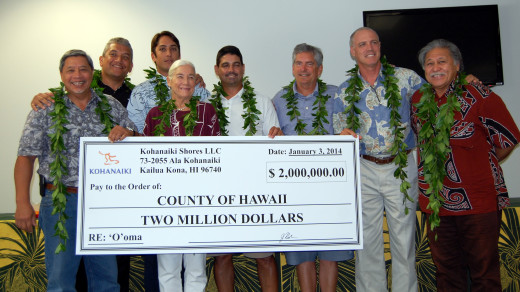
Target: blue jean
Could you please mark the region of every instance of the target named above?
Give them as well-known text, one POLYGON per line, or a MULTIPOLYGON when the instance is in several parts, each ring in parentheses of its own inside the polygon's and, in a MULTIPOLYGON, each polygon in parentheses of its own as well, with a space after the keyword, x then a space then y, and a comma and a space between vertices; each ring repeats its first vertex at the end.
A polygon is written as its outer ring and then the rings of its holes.
POLYGON ((158 271, 157 254, 148 254, 146 255, 142 255, 144 262, 144 285, 145 291, 159 291, 159 280, 158 271))
POLYGON ((39 224, 44 233, 45 247, 45 260, 48 280, 47 291, 76 291, 75 286, 76 276, 80 261, 82 257, 84 261, 89 285, 88 291, 119 291, 119 286, 117 282, 117 270, 116 257, 113 255, 107 256, 79 256, 75 254, 76 240, 77 204, 77 194, 73 193, 68 196, 66 206, 65 212, 68 216, 65 226, 68 233, 69 238, 66 243, 66 250, 55 255, 55 251, 60 241, 59 237, 55 235, 54 226, 58 219, 58 215, 51 215, 53 210, 52 201, 52 191, 46 190, 45 195, 42 199, 40 207, 39 224))

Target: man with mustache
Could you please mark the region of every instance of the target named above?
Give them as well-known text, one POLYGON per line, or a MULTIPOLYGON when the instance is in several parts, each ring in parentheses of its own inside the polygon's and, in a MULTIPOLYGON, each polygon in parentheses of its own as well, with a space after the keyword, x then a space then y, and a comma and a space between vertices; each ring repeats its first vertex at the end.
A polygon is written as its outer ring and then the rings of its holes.
MULTIPOLYGON (((240 50, 234 46, 225 46, 218 51, 214 68, 216 74, 220 80, 219 84, 215 86, 211 101, 217 111, 222 135, 237 136, 259 135, 272 137, 283 134, 280 128, 274 107, 271 101, 268 97, 258 94, 250 85, 249 81, 244 77, 245 67, 240 50), (253 112, 258 118, 253 125, 245 123, 249 112, 253 112)), ((244 253, 247 257, 256 259, 259 279, 262 291, 278 291, 278 277, 276 263, 272 253, 244 253)), ((219 292, 234 292, 234 274, 232 254, 223 255, 215 255, 215 264, 214 269, 215 279, 219 292)))
MULTIPOLYGON (((180 43, 177 37, 172 33, 168 31, 162 31, 154 36, 151 42, 151 57, 156 66, 158 76, 150 79, 136 86, 132 92, 127 108, 129 116, 136 125, 139 132, 143 131, 145 119, 148 113, 153 107, 157 106, 157 95, 155 89, 157 87, 157 81, 164 83, 166 89, 169 90, 166 83, 166 78, 169 69, 173 63, 181 57, 180 43), (163 80, 155 80, 159 78, 163 80)), ((196 86, 194 96, 200 96, 202 101, 208 100, 210 93, 202 87, 204 85, 201 76, 197 74, 196 86)), ((166 91, 166 98, 168 99, 169 95, 166 91)))
MULTIPOLYGON (((416 203, 418 194, 417 169, 412 151, 415 146, 415 137, 410 126, 410 102, 412 94, 425 82, 421 77, 411 70, 381 63, 381 44, 375 31, 365 26, 354 31, 350 37, 350 55, 357 65, 351 72, 349 79, 340 85, 335 98, 335 111, 342 113, 350 105, 358 108, 358 114, 347 113, 347 118, 357 118, 359 127, 354 131, 345 128, 341 134, 360 135, 362 212, 363 228, 363 248, 356 253, 356 291, 388 291, 383 236, 383 217, 386 212, 392 258, 392 291, 418 291, 415 264, 415 245, 416 203), (397 168, 392 147, 399 147, 399 158, 402 178, 393 177, 397 168), (402 181, 410 186, 407 192, 409 199, 404 199, 401 189, 402 181), (394 92, 394 103, 388 101, 387 92, 394 92), (399 135, 400 142, 394 142, 396 135, 394 131, 399 135), (394 114, 401 115, 398 119, 394 114)), ((339 113, 335 125, 338 133, 345 125, 345 116, 339 113)))
POLYGON ((499 163, 509 155, 519 142, 520 132, 501 98, 485 86, 477 84, 465 84, 461 78, 463 66, 461 53, 455 44, 443 39, 437 39, 427 44, 419 53, 419 61, 425 72, 425 77, 429 84, 412 96, 412 118, 414 130, 417 134, 420 152, 419 157, 419 205, 431 220, 433 212, 429 206, 432 197, 437 194, 427 192, 428 188, 435 184, 431 179, 433 165, 442 165, 442 169, 436 169, 445 173, 438 181, 442 186, 438 191, 443 200, 438 213, 441 222, 432 232, 429 221, 427 228, 432 257, 437 269, 436 275, 437 291, 502 291, 498 247, 502 210, 510 204, 502 170, 499 163), (428 137, 446 137, 448 153, 444 152, 438 142, 428 137), (443 153, 438 163, 436 158, 428 160, 430 148, 443 153), (434 110, 431 115, 425 115, 425 108, 431 108, 432 103, 434 110), (441 126, 442 122, 448 123, 446 129, 441 126))

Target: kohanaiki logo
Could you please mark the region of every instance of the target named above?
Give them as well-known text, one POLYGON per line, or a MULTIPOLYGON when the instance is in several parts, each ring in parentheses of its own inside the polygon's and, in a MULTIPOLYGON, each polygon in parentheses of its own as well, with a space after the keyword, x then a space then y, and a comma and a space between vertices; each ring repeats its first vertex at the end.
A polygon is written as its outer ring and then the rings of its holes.
POLYGON ((100 151, 98 151, 100 155, 104 156, 104 157, 105 160, 104 165, 114 165, 119 163, 119 161, 120 160, 114 159, 118 157, 116 155, 112 155, 109 153, 103 153, 100 151))
POLYGON ((133 169, 129 168, 122 168, 114 167, 112 166, 118 164, 121 162, 117 159, 117 155, 112 155, 109 151, 108 153, 104 153, 98 150, 98 153, 104 158, 100 158, 105 161, 103 162, 105 166, 109 166, 111 167, 97 168, 93 168, 89 169, 89 173, 95 175, 102 174, 100 175, 126 174, 131 174, 133 169))

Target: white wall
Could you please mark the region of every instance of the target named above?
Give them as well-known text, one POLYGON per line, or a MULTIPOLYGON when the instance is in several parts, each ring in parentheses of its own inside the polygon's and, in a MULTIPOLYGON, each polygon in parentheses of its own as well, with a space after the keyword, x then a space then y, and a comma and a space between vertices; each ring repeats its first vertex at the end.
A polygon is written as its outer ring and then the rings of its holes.
MULTIPOLYGON (((437 0, 405 0, 399 1, 379 0, 357 1, 327 0, 319 1, 297 0, 274 0, 252 1, 239 0, 145 1, 134 0, 92 1, 24 0, 12 1, 4 0, 0 2, 0 81, 2 94, 0 112, 0 118, 4 126, 3 131, 0 172, 0 213, 11 213, 15 211, 13 170, 19 140, 32 97, 37 93, 58 85, 59 79, 58 64, 60 56, 68 49, 76 48, 86 50, 96 62, 107 40, 118 35, 129 39, 134 49, 134 69, 131 75, 132 81, 137 84, 145 80, 143 69, 153 65, 150 56, 150 42, 153 35, 161 30, 170 30, 180 38, 182 57, 192 61, 210 89, 217 80, 213 72, 216 53, 222 46, 230 44, 238 46, 243 52, 246 72, 255 88, 268 96, 272 96, 292 79, 291 70, 291 51, 296 44, 304 42, 321 47, 325 55, 322 79, 329 83, 339 85, 345 78, 345 71, 355 65, 348 55, 348 37, 355 28, 362 26, 362 11, 407 8, 415 8, 496 4, 488 0, 437 0)), ((520 90, 520 83, 516 80, 520 75, 520 41, 517 30, 520 26, 520 2, 516 0, 501 0, 499 5, 505 85, 494 89, 501 96, 519 125, 520 101, 516 95, 520 90)), ((516 151, 503 165, 511 195, 520 198, 520 150, 516 151)), ((40 202, 37 190, 34 186, 32 197, 34 203, 40 202)))

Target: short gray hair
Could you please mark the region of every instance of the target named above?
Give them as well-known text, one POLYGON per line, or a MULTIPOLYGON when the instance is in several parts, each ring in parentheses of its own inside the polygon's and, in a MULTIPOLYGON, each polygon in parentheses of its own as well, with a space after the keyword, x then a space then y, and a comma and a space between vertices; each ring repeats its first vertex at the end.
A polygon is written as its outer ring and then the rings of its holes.
POLYGON ((369 27, 361 27, 357 29, 350 35, 349 44, 349 46, 352 47, 354 45, 353 40, 355 36, 359 31, 366 30, 374 32, 377 36, 379 40, 379 36, 377 32, 371 28, 369 27))
POLYGON ((174 73, 175 70, 181 66, 188 65, 192 67, 195 73, 196 73, 195 66, 189 61, 183 59, 179 59, 172 64, 168 72, 168 77, 171 77, 174 73))
POLYGON ((436 48, 444 48, 449 50, 451 56, 454 60, 455 65, 459 65, 462 72, 463 68, 463 61, 461 53, 458 47, 453 43, 447 40, 443 39, 435 39, 427 44, 427 45, 420 50, 418 54, 418 58, 419 62, 423 69, 424 69, 425 58, 427 53, 436 48))
POLYGON ((62 70, 65 64, 66 59, 70 57, 74 57, 79 56, 85 57, 91 69, 94 70, 93 62, 91 58, 87 53, 82 50, 74 49, 73 49, 63 53, 65 54, 61 57, 59 67, 59 71, 62 72, 62 70))
POLYGON ((127 39, 120 37, 116 37, 109 40, 104 48, 103 53, 102 51, 102 56, 105 56, 106 52, 109 50, 111 45, 114 44, 119 44, 128 47, 130 51, 130 60, 133 61, 133 50, 130 43, 127 39))
MULTIPOLYGON (((350 35, 349 42, 349 47, 351 47, 351 49, 354 45, 354 38, 356 34, 360 31, 367 30, 367 31, 371 31, 376 34, 376 35, 379 41, 379 36, 377 32, 373 29, 369 27, 361 27, 357 29, 350 35)), ((352 60, 356 61, 354 57, 350 52, 350 50, 349 49, 350 56, 352 60)))
POLYGON ((318 67, 322 65, 323 61, 323 54, 320 48, 304 43, 301 43, 301 44, 296 45, 293 51, 292 58, 293 64, 294 62, 297 54, 305 52, 311 52, 318 67))

